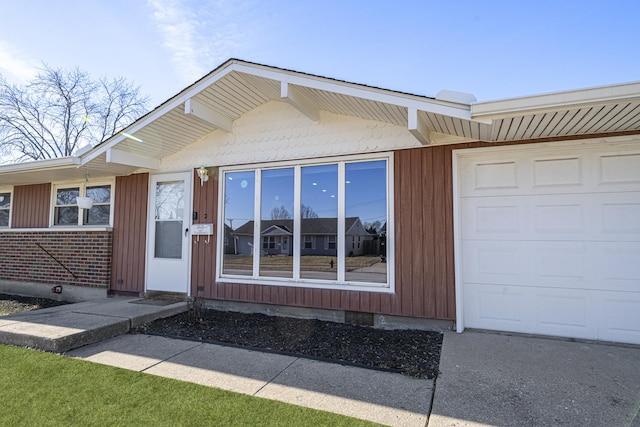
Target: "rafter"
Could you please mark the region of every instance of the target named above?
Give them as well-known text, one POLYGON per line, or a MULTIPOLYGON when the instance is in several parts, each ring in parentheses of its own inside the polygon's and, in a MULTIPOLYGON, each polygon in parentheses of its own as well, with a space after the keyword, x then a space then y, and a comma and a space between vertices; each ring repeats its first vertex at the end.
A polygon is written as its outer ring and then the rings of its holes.
POLYGON ((233 120, 230 118, 211 109, 199 101, 193 98, 190 98, 185 101, 185 114, 190 114, 207 122, 217 128, 229 133, 232 133, 232 128, 233 120))
POLYGON ((413 108, 408 108, 408 129, 411 134, 419 141, 424 145, 429 145, 431 142, 430 135, 430 131, 428 127, 424 121, 420 116, 417 109, 413 108))
POLYGON ((160 168, 162 160, 128 152, 121 150, 111 148, 106 151, 106 162, 142 168, 155 170, 160 168))
POLYGON ((318 122, 320 119, 319 109, 301 93, 298 89, 283 80, 281 83, 281 98, 287 101, 291 105, 314 122, 318 122))

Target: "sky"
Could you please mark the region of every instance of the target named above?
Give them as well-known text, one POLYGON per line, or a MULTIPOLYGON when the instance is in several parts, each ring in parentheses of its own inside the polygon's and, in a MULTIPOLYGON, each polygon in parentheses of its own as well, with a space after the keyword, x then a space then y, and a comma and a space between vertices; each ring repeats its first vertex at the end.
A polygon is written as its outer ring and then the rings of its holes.
POLYGON ((636 81, 640 81, 640 31, 638 27, 640 0, 572 1, 568 0, 538 1, 445 0, 385 1, 325 0, 321 1, 229 0, 28 0, 18 1, 0 0, 0 73, 12 83, 20 84, 32 77, 43 63, 53 67, 83 69, 95 77, 124 77, 140 86, 143 93, 150 97, 150 107, 155 107, 230 58, 234 58, 394 90, 433 97, 442 89, 472 93, 479 102, 636 81))

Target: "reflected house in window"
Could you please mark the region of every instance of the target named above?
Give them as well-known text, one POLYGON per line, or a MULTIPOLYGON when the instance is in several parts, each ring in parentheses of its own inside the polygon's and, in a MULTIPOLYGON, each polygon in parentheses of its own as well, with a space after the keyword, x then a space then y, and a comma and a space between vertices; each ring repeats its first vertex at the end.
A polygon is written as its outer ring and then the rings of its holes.
MULTIPOLYGON (((302 228, 300 255, 304 255, 337 256, 337 222, 335 218, 306 218, 301 220, 301 230, 302 228)), ((260 255, 293 255, 293 219, 283 219, 279 220, 261 220, 260 255)), ((377 239, 377 235, 367 232, 359 217, 350 217, 345 219, 346 238, 345 242, 346 256, 379 255, 378 246, 371 243, 377 239)), ((252 254, 254 221, 249 221, 230 233, 237 244, 237 254, 248 255, 252 254)))
POLYGON ((232 234, 232 230, 230 226, 226 224, 224 224, 224 243, 223 241, 224 249, 224 254, 234 254, 236 253, 234 241, 234 237, 232 234))

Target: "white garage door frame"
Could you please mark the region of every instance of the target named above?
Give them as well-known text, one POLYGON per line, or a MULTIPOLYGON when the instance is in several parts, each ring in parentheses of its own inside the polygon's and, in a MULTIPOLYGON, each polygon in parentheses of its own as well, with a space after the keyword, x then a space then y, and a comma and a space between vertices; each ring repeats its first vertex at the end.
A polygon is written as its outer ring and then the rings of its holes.
POLYGON ((581 151, 601 150, 605 147, 613 149, 619 149, 623 151, 640 148, 640 136, 627 136, 625 137, 601 138, 543 143, 509 145, 505 146, 453 150, 452 161, 453 184, 454 244, 455 270, 456 318, 456 331, 461 334, 467 326, 465 320, 464 281, 463 277, 465 257, 462 249, 463 241, 462 231, 461 190, 460 162, 462 158, 471 157, 475 155, 491 153, 497 156, 503 155, 508 156, 520 156, 527 155, 527 152, 534 153, 543 153, 547 149, 551 152, 566 149, 575 153, 577 148, 581 151))

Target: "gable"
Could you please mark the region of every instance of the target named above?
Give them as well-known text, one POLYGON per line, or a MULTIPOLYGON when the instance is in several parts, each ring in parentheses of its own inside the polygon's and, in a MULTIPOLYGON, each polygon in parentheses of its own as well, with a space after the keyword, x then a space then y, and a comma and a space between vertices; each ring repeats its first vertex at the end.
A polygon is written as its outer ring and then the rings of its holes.
POLYGON ((404 127, 383 122, 320 111, 320 121, 314 122, 287 103, 279 101, 269 101, 235 120, 232 134, 215 130, 173 155, 163 159, 162 170, 179 170, 191 168, 195 159, 208 166, 219 166, 235 164, 256 163, 355 154, 365 152, 381 152, 422 146, 404 127))

